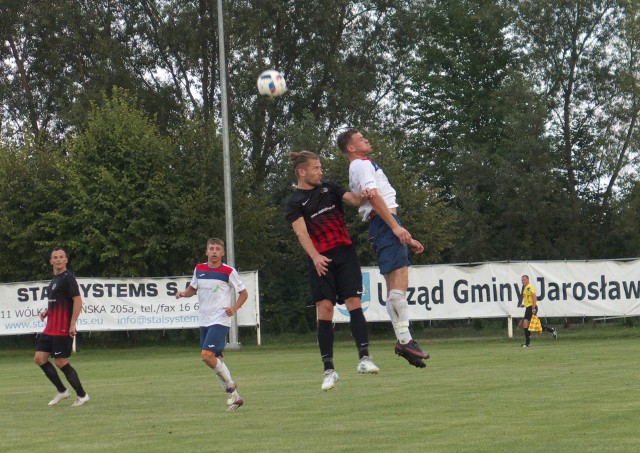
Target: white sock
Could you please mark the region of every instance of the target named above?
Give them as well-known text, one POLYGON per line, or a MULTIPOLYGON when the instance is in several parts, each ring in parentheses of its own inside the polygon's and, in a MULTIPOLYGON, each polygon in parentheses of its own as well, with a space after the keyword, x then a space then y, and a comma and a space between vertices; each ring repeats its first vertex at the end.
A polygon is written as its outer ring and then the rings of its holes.
POLYGON ((228 385, 233 383, 228 369, 222 360, 218 359, 216 365, 213 370, 216 375, 225 385, 225 390, 228 385))
POLYGON ((221 376, 220 376, 214 372, 215 375, 222 389, 226 392, 227 385, 224 381, 221 376))
POLYGON ((233 379, 231 376, 230 371, 224 362, 225 361, 219 361, 222 362, 222 367, 224 370, 224 371, 229 378, 229 382, 232 383, 234 383, 233 379))
POLYGON ((389 291, 386 305, 387 311, 389 315, 397 338, 400 343, 405 344, 412 340, 412 337, 409 330, 408 307, 405 297, 405 292, 397 289, 393 289, 389 291))
MULTIPOLYGON (((232 393, 228 393, 227 396, 227 403, 228 405, 233 404, 234 401, 241 399, 241 398, 236 388, 232 393)), ((229 370, 225 363, 223 362, 222 361, 222 366, 225 371, 229 377, 231 383, 234 383, 229 370)), ((225 390, 226 392, 226 388, 225 386, 225 390)))

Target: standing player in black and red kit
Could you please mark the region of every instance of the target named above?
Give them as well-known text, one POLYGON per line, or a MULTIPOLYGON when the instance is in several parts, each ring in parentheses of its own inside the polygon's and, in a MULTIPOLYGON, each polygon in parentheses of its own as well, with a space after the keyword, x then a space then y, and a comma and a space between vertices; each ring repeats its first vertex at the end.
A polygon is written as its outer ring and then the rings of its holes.
POLYGON ((360 300, 362 292, 362 276, 358 258, 347 231, 343 210, 343 201, 356 206, 361 205, 361 197, 355 196, 340 186, 328 180, 322 180, 322 169, 318 156, 308 150, 289 154, 289 158, 293 165, 297 180, 297 190, 286 199, 285 209, 286 219, 292 226, 301 245, 308 255, 309 274, 313 300, 317 306, 318 320, 318 341, 325 371, 321 389, 326 391, 334 387, 339 377, 335 370, 333 362, 333 346, 334 336, 332 323, 335 303, 346 304, 350 314, 350 326, 360 357, 357 368, 357 372, 374 374, 379 372, 379 368, 373 363, 368 351, 368 331, 360 300))
POLYGON ((77 333, 76 323, 82 308, 83 303, 75 276, 67 268, 68 258, 64 249, 58 247, 53 249, 50 260, 54 276, 49 285, 47 292, 49 300, 47 309, 43 310, 39 315, 42 320, 47 319, 46 327, 38 339, 34 361, 43 370, 45 374, 58 390, 57 395, 48 403, 51 407, 70 396, 70 392, 62 382, 54 366, 49 362, 49 357, 53 355, 55 364, 64 374, 66 378, 78 395, 72 406, 76 407, 85 404, 90 398, 83 388, 76 370, 70 365, 69 360, 72 350, 73 338, 77 333))

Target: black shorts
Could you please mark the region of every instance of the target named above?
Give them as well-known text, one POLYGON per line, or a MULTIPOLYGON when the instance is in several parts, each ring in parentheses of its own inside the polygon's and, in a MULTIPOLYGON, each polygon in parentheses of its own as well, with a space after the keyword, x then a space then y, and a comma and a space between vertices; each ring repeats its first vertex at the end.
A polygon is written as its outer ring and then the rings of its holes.
POLYGON ((39 334, 36 346, 36 351, 50 353, 53 358, 70 358, 72 351, 73 337, 67 336, 52 336, 44 334, 39 334))
POLYGON ((343 304, 346 299, 354 297, 361 298, 363 289, 362 280, 362 275, 359 261, 353 244, 348 246, 340 246, 322 253, 322 255, 332 260, 329 264, 327 274, 321 277, 317 273, 312 260, 309 259, 308 266, 313 302, 316 303, 322 300, 328 299, 335 305, 336 303, 343 304))
POLYGON ((524 317, 524 319, 526 319, 529 321, 531 321, 533 312, 533 306, 528 306, 530 307, 526 307, 524 317))

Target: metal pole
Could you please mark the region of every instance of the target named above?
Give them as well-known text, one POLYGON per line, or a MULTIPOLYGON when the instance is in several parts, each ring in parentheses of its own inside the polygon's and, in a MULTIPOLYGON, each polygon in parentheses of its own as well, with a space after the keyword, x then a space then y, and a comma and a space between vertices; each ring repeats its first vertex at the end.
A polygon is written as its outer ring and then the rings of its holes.
MULTIPOLYGON (((225 53, 224 40, 223 9, 222 0, 218 0, 218 26, 219 48, 219 64, 221 91, 222 136, 223 142, 224 197, 225 203, 226 255, 228 265, 235 267, 234 237, 233 226, 232 191, 229 137, 228 117, 227 94, 225 53)), ((234 314, 229 336, 229 349, 239 349, 238 334, 237 315, 234 314)))

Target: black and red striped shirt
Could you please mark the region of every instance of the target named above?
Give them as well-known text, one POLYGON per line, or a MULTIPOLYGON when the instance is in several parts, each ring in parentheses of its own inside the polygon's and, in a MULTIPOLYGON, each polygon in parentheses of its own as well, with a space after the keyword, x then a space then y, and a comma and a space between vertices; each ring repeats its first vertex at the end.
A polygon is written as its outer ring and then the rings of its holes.
POLYGON ((64 272, 54 276, 49 285, 47 290, 48 302, 47 323, 43 333, 52 336, 68 336, 73 309, 73 298, 80 295, 79 286, 75 277, 68 269, 64 272))
POLYGON ((287 198, 285 205, 285 214, 287 221, 291 223, 303 217, 310 237, 317 251, 321 253, 339 246, 353 244, 349 237, 344 217, 343 203, 342 199, 347 190, 332 181, 323 180, 321 184, 310 190, 297 189, 294 193, 287 198))

